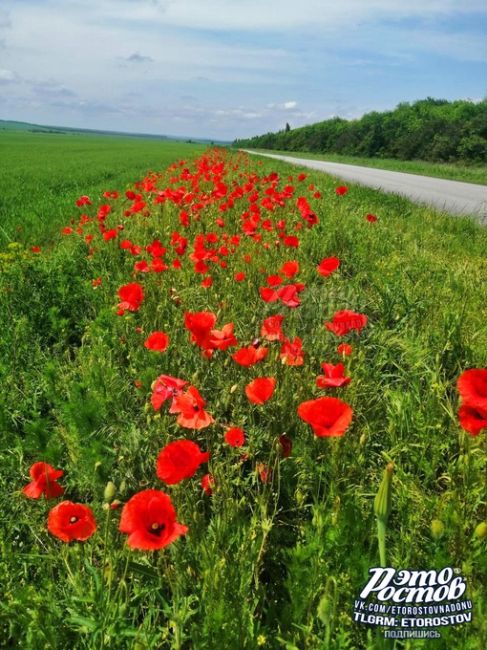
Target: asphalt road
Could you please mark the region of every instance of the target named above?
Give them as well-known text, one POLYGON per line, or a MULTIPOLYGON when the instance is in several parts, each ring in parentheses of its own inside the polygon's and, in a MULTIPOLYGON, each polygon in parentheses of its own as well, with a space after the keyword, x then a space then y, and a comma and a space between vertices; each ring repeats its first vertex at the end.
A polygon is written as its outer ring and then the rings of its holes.
POLYGON ((434 207, 442 211, 457 215, 470 215, 480 219, 483 223, 487 223, 487 186, 412 174, 364 167, 354 165, 299 158, 285 155, 258 153, 250 150, 246 150, 248 154, 258 155, 285 161, 303 167, 307 167, 321 171, 346 181, 350 181, 383 191, 402 195, 418 203, 423 203, 434 207))

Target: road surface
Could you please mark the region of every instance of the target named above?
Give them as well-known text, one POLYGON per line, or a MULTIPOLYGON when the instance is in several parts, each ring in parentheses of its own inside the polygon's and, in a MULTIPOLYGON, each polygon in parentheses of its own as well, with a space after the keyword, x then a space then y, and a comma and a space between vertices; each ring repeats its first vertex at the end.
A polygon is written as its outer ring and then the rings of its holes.
POLYGON ((285 161, 293 164, 318 170, 347 181, 358 183, 379 190, 399 194, 419 203, 423 203, 452 214, 474 216, 482 222, 487 224, 487 186, 399 172, 383 170, 347 164, 300 158, 284 155, 259 153, 249 150, 244 150, 250 154, 263 156, 285 161))

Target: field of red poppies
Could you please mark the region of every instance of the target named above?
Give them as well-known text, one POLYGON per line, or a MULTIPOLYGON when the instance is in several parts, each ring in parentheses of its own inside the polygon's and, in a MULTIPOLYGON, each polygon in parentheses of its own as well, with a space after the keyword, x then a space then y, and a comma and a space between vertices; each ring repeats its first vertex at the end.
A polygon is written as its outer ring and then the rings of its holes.
MULTIPOLYGON (((444 628, 435 648, 481 649, 486 637, 486 447, 487 421, 486 232, 471 220, 449 217, 367 189, 340 185, 331 178, 217 148, 152 172, 128 188, 108 186, 101 196, 80 195, 54 243, 32 242, 25 249, 12 245, 1 255, 2 383, 2 538, 0 636, 7 646, 27 648, 202 648, 368 649, 386 647, 382 631, 354 622, 351 609, 373 566, 429 569, 458 568, 466 579, 474 610, 472 623, 444 628)), ((426 648, 431 641, 397 641, 395 648, 426 648)))

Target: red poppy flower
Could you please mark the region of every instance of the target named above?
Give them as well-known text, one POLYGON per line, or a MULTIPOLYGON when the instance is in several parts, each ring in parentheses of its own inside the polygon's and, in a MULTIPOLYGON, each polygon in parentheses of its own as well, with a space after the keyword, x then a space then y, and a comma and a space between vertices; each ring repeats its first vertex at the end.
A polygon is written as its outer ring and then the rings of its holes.
MULTIPOLYGON (((302 218, 311 226, 315 225, 318 221, 318 218, 312 210, 306 198, 304 197, 299 197, 297 200, 297 206, 302 218)), ((299 224, 296 224, 296 230, 298 225, 301 226, 300 222, 299 224)))
POLYGON ((45 462, 40 461, 33 464, 28 471, 33 480, 23 488, 23 492, 28 498, 38 499, 43 495, 47 498, 56 498, 64 493, 64 488, 55 481, 65 473, 61 470, 57 470, 45 462))
POLYGON ((246 274, 243 272, 236 272, 234 276, 234 280, 237 282, 241 282, 245 280, 246 278, 246 274))
POLYGON ((41 253, 41 248, 38 246, 32 246, 31 248, 31 252, 37 254, 41 253))
POLYGON ((121 299, 123 301, 117 305, 121 313, 123 313, 127 310, 134 312, 138 310, 144 298, 143 287, 137 283, 130 283, 123 286, 118 290, 118 295, 121 299))
POLYGON ((247 397, 253 404, 262 404, 271 398, 275 388, 276 382, 275 378, 269 377, 262 377, 255 379, 246 386, 245 391, 247 397))
POLYGON ((329 258, 324 258, 316 268, 319 274, 325 277, 327 277, 339 268, 340 264, 340 260, 334 256, 329 258))
POLYGON ((244 432, 241 428, 235 427, 227 429, 224 437, 225 441, 228 444, 233 447, 238 447, 236 448, 242 447, 245 443, 245 436, 244 432))
POLYGON ((294 248, 298 248, 299 246, 299 241, 298 237, 290 235, 291 236, 285 236, 283 239, 283 244, 287 247, 294 248))
POLYGON ((105 241, 109 241, 115 238, 117 238, 116 237, 118 233, 117 229, 111 229, 109 230, 104 232, 102 236, 105 241))
POLYGON ((273 474, 272 469, 267 465, 260 462, 256 464, 256 469, 262 482, 265 483, 271 482, 273 474))
POLYGON ((324 323, 326 328, 338 336, 344 336, 353 329, 359 332, 367 323, 368 319, 365 315, 348 310, 342 310, 336 312, 333 317, 331 322, 324 323))
POLYGON ((151 404, 155 410, 159 410, 164 402, 169 399, 174 397, 182 392, 182 390, 188 383, 187 381, 167 375, 160 375, 155 381, 152 386, 151 404))
POLYGON ((298 293, 304 289, 304 285, 300 284, 289 284, 281 287, 277 290, 277 294, 282 303, 287 306, 291 308, 298 307, 301 303, 298 293))
POLYGON ((96 529, 96 522, 92 510, 88 506, 81 504, 77 504, 70 501, 63 501, 54 507, 49 513, 47 526, 50 533, 65 542, 78 541, 85 541, 95 533, 96 529))
POLYGON ((137 262, 134 264, 134 270, 138 272, 145 273, 149 272, 150 268, 146 260, 142 260, 137 262))
POLYGON ((298 410, 299 417, 309 424, 313 429, 315 435, 319 437, 340 436, 344 434, 352 419, 353 412, 350 406, 339 399, 331 397, 324 397, 304 402, 299 405, 298 410))
POLYGON ((271 316, 265 319, 262 325, 261 330, 261 336, 269 341, 282 340, 284 336, 281 327, 282 323, 285 317, 281 315, 274 315, 276 316, 271 316))
POLYGON ((353 350, 352 346, 346 343, 341 343, 343 344, 338 345, 337 350, 338 354, 341 354, 345 356, 349 356, 352 352, 353 350))
POLYGON ((341 196, 345 195, 348 191, 348 187, 346 186, 338 186, 335 190, 335 192, 337 196, 341 196))
POLYGON ((282 284, 282 278, 278 275, 271 275, 266 278, 266 281, 269 287, 274 287, 278 286, 282 284))
POLYGON ((203 348, 207 349, 211 330, 216 322, 216 315, 211 312, 201 311, 203 312, 186 312, 184 315, 184 321, 185 327, 191 332, 191 341, 203 348))
POLYGON ((204 278, 200 284, 200 286, 204 288, 208 288, 212 286, 213 282, 213 278, 210 276, 208 276, 204 278))
POLYGON ((183 480, 191 478, 196 472, 201 464, 207 462, 209 458, 209 453, 202 452, 199 446, 195 442, 183 439, 172 442, 166 445, 159 454, 156 465, 156 473, 159 479, 170 485, 177 484, 183 480))
POLYGON ((160 240, 156 239, 151 243, 144 248, 152 257, 159 258, 165 255, 167 249, 161 245, 160 240))
POLYGON ((279 271, 281 273, 287 277, 290 278, 294 277, 299 271, 299 266, 298 262, 294 261, 289 261, 284 263, 279 271))
POLYGON ((301 366, 304 362, 304 353, 302 347, 302 341, 299 337, 295 337, 293 341, 286 339, 284 341, 281 348, 280 355, 283 364, 291 366, 301 366))
POLYGON ((478 435, 482 429, 487 429, 487 408, 482 407, 465 403, 466 404, 461 405, 458 412, 459 421, 462 428, 469 432, 473 436, 478 435))
POLYGON ((91 205, 92 203, 89 197, 85 195, 83 195, 75 202, 77 207, 81 207, 85 205, 91 205))
POLYGON ((201 482, 201 486, 204 492, 209 496, 211 496, 213 492, 213 488, 215 487, 215 479, 209 472, 202 477, 201 482))
POLYGON ((262 298, 265 302, 275 302, 279 297, 277 291, 268 287, 260 287, 259 290, 260 294, 262 298))
POLYGON ((160 549, 175 541, 178 537, 187 533, 188 528, 176 522, 176 514, 169 495, 161 491, 153 489, 147 489, 136 494, 124 505, 121 515, 119 530, 129 535, 127 542, 129 547, 141 550, 155 550, 160 549))
POLYGON ((234 335, 234 323, 228 323, 223 326, 221 330, 212 329, 209 336, 208 347, 212 349, 226 350, 230 347, 237 345, 238 342, 234 335))
POLYGON ((168 269, 169 267, 159 258, 153 258, 153 259, 150 266, 151 271, 155 272, 156 273, 160 273, 168 269))
POLYGON ((459 378, 457 384, 458 390, 464 402, 470 406, 477 406, 487 410, 487 369, 471 369, 463 372, 459 378))
POLYGON ((240 365, 247 367, 251 366, 266 358, 268 353, 268 348, 262 347, 256 347, 253 345, 237 350, 232 356, 233 360, 240 365))
POLYGON ((366 220, 371 223, 374 223, 378 221, 378 217, 372 214, 367 214, 366 216, 366 220))
POLYGON ((149 335, 147 339, 144 344, 145 347, 150 350, 160 352, 164 352, 167 348, 169 344, 169 339, 168 335, 161 331, 156 331, 149 335))
POLYGON ((324 363, 320 365, 324 371, 324 375, 318 376, 316 380, 316 385, 320 388, 345 386, 350 383, 351 379, 350 377, 346 377, 344 373, 344 367, 343 363, 334 364, 324 363))
POLYGON ((282 434, 279 438, 279 443, 281 447, 281 451, 282 455, 283 458, 287 458, 291 455, 292 451, 292 440, 286 434, 282 434))
POLYGON ((209 426, 214 422, 214 418, 203 409, 206 403, 196 387, 190 386, 186 393, 181 393, 174 396, 172 404, 169 410, 170 414, 178 413, 177 423, 184 428, 194 429, 198 430, 209 426))

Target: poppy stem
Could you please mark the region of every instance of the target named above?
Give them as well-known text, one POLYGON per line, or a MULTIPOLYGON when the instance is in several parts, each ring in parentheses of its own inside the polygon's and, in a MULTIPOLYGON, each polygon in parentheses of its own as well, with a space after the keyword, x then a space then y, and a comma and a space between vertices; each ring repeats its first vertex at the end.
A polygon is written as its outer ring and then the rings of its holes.
POLYGON ((377 519, 377 530, 379 551, 380 563, 381 567, 387 567, 386 558, 386 532, 387 528, 386 524, 383 520, 377 519))

